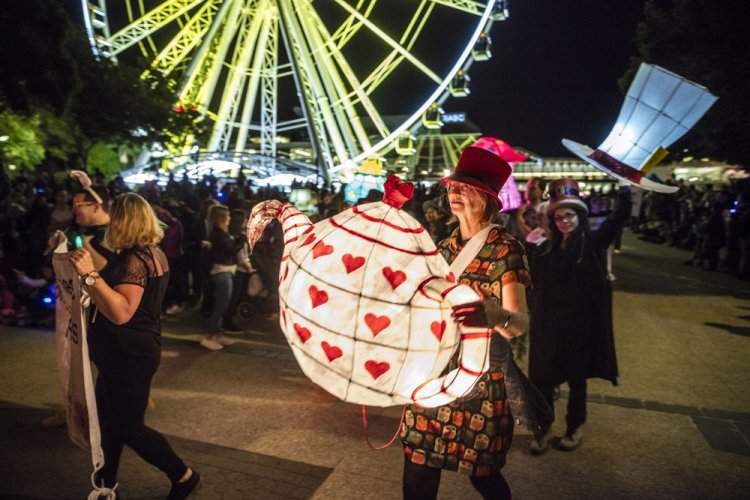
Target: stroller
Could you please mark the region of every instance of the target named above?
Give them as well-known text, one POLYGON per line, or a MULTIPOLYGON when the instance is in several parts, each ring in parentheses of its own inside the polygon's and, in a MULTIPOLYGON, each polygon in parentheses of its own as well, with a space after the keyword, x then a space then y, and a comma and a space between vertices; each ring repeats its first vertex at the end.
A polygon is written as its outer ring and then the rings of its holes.
POLYGON ((279 260, 268 256, 267 252, 257 250, 250 258, 254 269, 247 277, 247 284, 233 312, 235 323, 243 329, 261 314, 266 316, 277 313, 279 308, 278 291, 278 282, 279 260))

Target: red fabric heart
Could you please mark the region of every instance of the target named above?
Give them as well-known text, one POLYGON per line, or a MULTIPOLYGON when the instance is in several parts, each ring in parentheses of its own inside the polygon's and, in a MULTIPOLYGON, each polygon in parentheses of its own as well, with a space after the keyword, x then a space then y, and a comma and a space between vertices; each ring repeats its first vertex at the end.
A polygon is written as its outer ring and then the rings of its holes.
POLYGON ((446 329, 447 325, 445 320, 440 322, 434 321, 431 324, 431 331, 436 338, 441 341, 446 329))
POLYGON ((316 237, 314 233, 308 236, 301 245, 301 246, 305 246, 311 243, 315 240, 316 237))
POLYGON ((348 253, 342 257, 342 261, 346 268, 348 274, 361 267, 365 262, 365 257, 355 257, 348 253))
POLYGON ((454 283, 456 281, 455 276, 452 271, 446 276, 446 280, 450 282, 450 283, 454 283))
POLYGON ((342 356, 342 351, 339 347, 333 346, 329 344, 325 341, 321 342, 321 346, 330 362, 331 362, 338 358, 342 356))
POLYGON ((313 248, 312 255, 313 253, 313 259, 326 255, 330 254, 334 251, 334 247, 330 245, 326 245, 321 239, 313 248))
POLYGON ((371 360, 365 361, 365 368, 371 375, 375 380, 390 369, 389 363, 385 362, 378 362, 371 360))
POLYGON ((311 338, 311 334, 310 330, 296 323, 293 324, 295 331, 299 337, 303 344, 308 340, 311 338))
POLYGON ((279 281, 279 285, 280 284, 287 278, 289 271, 289 267, 287 266, 286 265, 283 276, 279 281))
POLYGON ((389 176, 384 185, 384 189, 385 193, 383 198, 383 202, 400 210, 404 204, 412 198, 414 191, 414 185, 401 179, 394 175, 389 176))
POLYGON ((373 336, 375 336, 390 325, 391 321, 387 316, 377 316, 371 313, 367 313, 364 318, 366 323, 372 332, 373 336))
POLYGON ((328 300, 328 294, 323 290, 319 290, 315 285, 311 285, 308 290, 311 300, 313 309, 314 308, 320 305, 325 304, 328 300))
POLYGON ((404 272, 400 271, 394 271, 389 267, 385 267, 382 272, 385 277, 389 282, 394 290, 401 284, 406 281, 406 276, 404 272))

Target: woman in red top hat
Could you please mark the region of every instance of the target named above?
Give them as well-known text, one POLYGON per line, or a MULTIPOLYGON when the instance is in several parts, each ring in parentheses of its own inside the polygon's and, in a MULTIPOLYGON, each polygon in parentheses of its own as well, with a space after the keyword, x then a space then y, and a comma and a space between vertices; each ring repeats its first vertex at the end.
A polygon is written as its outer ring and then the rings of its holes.
MULTIPOLYGON (((485 298, 482 302, 459 306, 453 311, 456 320, 470 326, 486 326, 495 330, 490 343, 490 369, 478 382, 472 391, 450 405, 437 408, 422 408, 412 405, 407 408, 400 433, 405 453, 403 492, 405 499, 435 499, 437 495, 442 469, 452 470, 469 475, 473 485, 485 499, 511 499, 510 488, 501 474, 511 442, 515 421, 539 432, 551 422, 551 412, 542 398, 513 363, 508 340, 526 333, 528 320, 525 289, 530 283, 524 247, 503 228, 492 224, 500 209, 499 192, 512 171, 509 165, 498 156, 482 148, 468 147, 463 152, 453 173, 441 181, 447 186, 450 211, 459 224, 450 237, 440 243, 440 249, 460 283, 468 285, 481 292, 485 298)), ((449 368, 455 368, 455 357, 449 368)))
MULTIPOLYGON (((629 187, 621 185, 616 210, 594 231, 590 230, 587 206, 581 198, 577 182, 572 179, 558 179, 549 184, 550 198, 546 213, 550 221, 548 239, 537 253, 532 264, 534 285, 531 301, 529 376, 552 407, 554 388, 567 381, 569 388, 565 435, 559 440, 558 448, 567 451, 575 450, 582 440, 582 426, 586 420, 586 387, 588 378, 602 378, 616 385, 618 376, 612 322, 612 292, 606 266, 606 250, 613 241, 618 230, 628 219, 630 208, 629 187)), ((544 435, 533 440, 529 450, 534 454, 541 454, 549 448, 553 438, 551 428, 546 428, 544 435)))

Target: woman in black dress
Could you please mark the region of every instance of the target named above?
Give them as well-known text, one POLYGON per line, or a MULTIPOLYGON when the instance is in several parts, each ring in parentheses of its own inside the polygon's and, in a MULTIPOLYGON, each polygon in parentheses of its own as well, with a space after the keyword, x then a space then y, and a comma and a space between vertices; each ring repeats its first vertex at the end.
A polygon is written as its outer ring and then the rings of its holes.
MULTIPOLYGON (((531 298, 529 377, 552 407, 555 388, 566 381, 569 387, 566 422, 568 428, 557 446, 562 450, 571 451, 577 448, 582 438, 582 426, 586 420, 587 378, 602 378, 616 385, 618 375, 612 321, 612 291, 607 271, 606 251, 630 213, 630 187, 620 187, 617 208, 596 230, 590 231, 587 206, 580 197, 578 183, 572 179, 559 179, 549 184, 550 200, 546 210, 549 220, 549 237, 536 253, 532 264, 534 287, 531 298)), ((553 437, 549 426, 543 435, 532 441, 529 451, 539 455, 548 449, 553 437)))
POLYGON ((95 390, 105 464, 98 472, 98 486, 112 490, 117 486, 117 471, 123 446, 128 445, 141 457, 164 472, 172 483, 168 499, 185 499, 200 481, 199 473, 187 467, 175 453, 163 435, 145 425, 144 418, 152 379, 159 365, 161 353, 160 316, 162 302, 169 278, 169 270, 165 255, 157 245, 163 236, 163 230, 155 214, 145 199, 135 193, 125 193, 115 198, 110 211, 110 224, 105 233, 105 243, 116 252, 100 276, 96 270, 90 252, 82 247, 71 254, 71 262, 82 279, 94 304, 89 315, 89 353, 99 372, 95 390))

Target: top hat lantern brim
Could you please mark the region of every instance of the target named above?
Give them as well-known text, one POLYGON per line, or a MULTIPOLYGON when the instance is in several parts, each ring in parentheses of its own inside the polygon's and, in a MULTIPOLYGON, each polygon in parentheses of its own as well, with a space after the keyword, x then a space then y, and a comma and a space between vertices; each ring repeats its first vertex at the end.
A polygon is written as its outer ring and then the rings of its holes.
POLYGON ((587 146, 568 139, 562 139, 562 144, 569 150, 580 158, 596 168, 617 179, 623 181, 640 188, 666 194, 675 193, 680 189, 676 186, 671 186, 656 182, 645 176, 644 172, 638 170, 621 162, 599 150, 594 150, 587 146))

